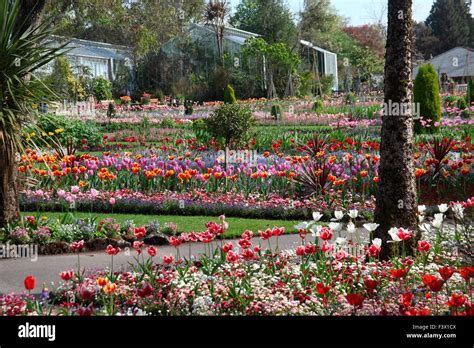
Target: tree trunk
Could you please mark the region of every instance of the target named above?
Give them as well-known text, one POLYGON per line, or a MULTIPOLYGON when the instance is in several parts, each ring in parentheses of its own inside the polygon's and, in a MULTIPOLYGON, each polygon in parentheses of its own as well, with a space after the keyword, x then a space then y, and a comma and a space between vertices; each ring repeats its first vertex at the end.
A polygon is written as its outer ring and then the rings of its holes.
POLYGON ((17 178, 17 166, 15 162, 14 154, 9 153, 8 149, 4 145, 6 144, 2 141, 0 141, 0 228, 18 220, 20 215, 19 213, 18 194, 16 176, 17 178))
POLYGON ((372 237, 378 237, 384 242, 381 257, 386 259, 390 254, 390 249, 385 242, 390 239, 387 231, 392 227, 417 228, 417 201, 413 157, 413 135, 412 100, 412 72, 411 57, 412 35, 412 0, 388 0, 388 28, 386 50, 385 77, 385 104, 400 105, 406 106, 405 114, 393 114, 390 110, 382 116, 383 120, 380 149, 381 157, 379 173, 379 182, 375 219, 380 226, 374 233, 372 237))

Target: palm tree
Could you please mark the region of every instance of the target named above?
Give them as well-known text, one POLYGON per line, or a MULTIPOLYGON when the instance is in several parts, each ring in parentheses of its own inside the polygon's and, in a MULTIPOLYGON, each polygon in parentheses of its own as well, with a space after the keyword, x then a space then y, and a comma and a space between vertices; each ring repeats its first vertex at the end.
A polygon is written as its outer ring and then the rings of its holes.
MULTIPOLYGON (((372 237, 378 237, 384 242, 388 240, 388 230, 392 227, 401 227, 415 229, 417 225, 417 208, 416 185, 413 158, 413 120, 411 107, 408 106, 406 115, 398 115, 384 114, 383 119, 380 150, 381 156, 379 175, 379 187, 377 195, 377 205, 375 213, 375 220, 380 225, 372 237)), ((386 48, 385 77, 385 103, 388 103, 411 106, 413 89, 411 56, 412 46, 412 0, 388 0, 388 28, 386 48)), ((383 257, 389 256, 389 248, 382 248, 383 257)))
POLYGON ((63 47, 55 48, 48 48, 42 44, 51 33, 48 22, 39 23, 40 14, 45 1, 0 0, 0 98, 1 102, 0 111, 0 228, 18 219, 19 215, 17 184, 17 158, 23 146, 22 133, 25 125, 34 125, 36 114, 32 109, 32 104, 38 100, 37 96, 44 91, 44 87, 33 74, 35 70, 48 63, 60 55, 63 47))

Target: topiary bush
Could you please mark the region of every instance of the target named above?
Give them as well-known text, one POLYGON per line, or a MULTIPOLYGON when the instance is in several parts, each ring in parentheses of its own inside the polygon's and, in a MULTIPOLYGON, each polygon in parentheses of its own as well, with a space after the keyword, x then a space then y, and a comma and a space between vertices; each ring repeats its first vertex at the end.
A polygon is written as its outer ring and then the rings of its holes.
MULTIPOLYGON (((414 103, 419 105, 420 116, 431 126, 426 128, 431 134, 438 131, 439 127, 434 127, 434 123, 440 121, 441 117, 441 100, 439 90, 439 85, 437 72, 432 64, 427 64, 421 66, 414 82, 414 103)), ((420 133, 423 128, 420 120, 416 120, 415 125, 415 132, 420 133)))
POLYGON ((192 100, 185 100, 184 104, 185 110, 185 115, 192 115, 194 110, 193 108, 193 104, 194 104, 192 100))
POLYGON ((93 79, 92 84, 92 91, 94 96, 97 100, 99 102, 105 100, 111 100, 112 98, 112 84, 107 80, 101 77, 97 77, 93 79))
POLYGON ((468 83, 468 85, 466 97, 466 102, 468 103, 468 107, 472 105, 470 104, 474 102, 474 78, 472 77, 470 77, 468 83))
POLYGON ((283 116, 283 113, 281 105, 277 104, 276 104, 272 106, 271 110, 271 114, 274 119, 274 120, 279 121, 277 120, 282 120, 283 116))
POLYGON ((324 105, 323 101, 319 99, 318 99, 314 102, 313 107, 313 111, 317 113, 321 111, 323 109, 324 105))
POLYGON ((228 84, 224 91, 224 103, 227 104, 234 104, 236 103, 236 99, 234 89, 229 85, 228 84))
POLYGON ((233 143, 238 146, 247 140, 251 129, 255 123, 255 121, 251 111, 247 108, 240 107, 238 104, 224 104, 213 112, 210 117, 205 120, 207 130, 215 139, 223 139, 225 142, 225 146, 229 147, 233 143))
POLYGON ((459 97, 456 102, 456 107, 459 109, 463 110, 467 108, 467 103, 465 98, 463 97, 459 97))

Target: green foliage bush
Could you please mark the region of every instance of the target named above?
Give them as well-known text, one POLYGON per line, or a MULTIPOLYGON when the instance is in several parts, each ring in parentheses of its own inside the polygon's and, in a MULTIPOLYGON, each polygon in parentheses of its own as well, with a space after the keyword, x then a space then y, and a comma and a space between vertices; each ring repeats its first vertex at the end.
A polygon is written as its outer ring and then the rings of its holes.
POLYGON ((465 98, 463 97, 461 97, 457 99, 456 103, 456 107, 462 110, 466 109, 467 107, 467 103, 465 98))
POLYGON ((60 145, 68 148, 68 152, 73 152, 84 145, 94 148, 100 144, 101 140, 101 135, 99 129, 94 121, 85 121, 67 119, 65 117, 52 114, 46 114, 39 117, 38 127, 44 135, 44 140, 51 145, 60 145))
POLYGON ((466 101, 469 105, 470 106, 474 101, 474 78, 471 77, 468 82, 468 86, 467 90, 466 101))
POLYGON ((61 99, 74 100, 83 101, 86 97, 85 87, 81 81, 76 78, 68 61, 65 57, 58 57, 53 64, 53 72, 43 80, 46 86, 47 86, 61 99))
POLYGON ((276 104, 272 106, 271 110, 271 114, 274 119, 278 121, 283 119, 283 111, 281 105, 277 104, 276 104))
POLYGON ((317 113, 321 111, 323 109, 324 105, 323 101, 320 99, 318 99, 314 102, 313 107, 313 111, 315 111, 317 113))
POLYGON ((354 93, 350 92, 345 96, 345 103, 349 105, 352 105, 356 103, 357 99, 356 95, 354 93))
POLYGON ((185 100, 184 104, 185 110, 185 115, 192 115, 194 110, 193 107, 193 101, 189 100, 185 100))
POLYGON ((229 85, 228 84, 224 91, 224 100, 225 104, 234 104, 236 103, 236 99, 234 89, 229 85))
POLYGON ((229 146, 232 142, 238 145, 242 144, 248 137, 251 129, 255 122, 252 112, 247 108, 243 108, 236 104, 225 104, 214 111, 209 118, 206 119, 206 127, 208 132, 216 139, 225 139, 225 146, 229 146))
POLYGON ((99 102, 105 100, 111 100, 112 98, 112 84, 108 81, 105 79, 101 77, 97 77, 93 79, 92 84, 92 91, 94 96, 99 102))
MULTIPOLYGON (((437 132, 439 127, 435 127, 433 126, 435 122, 439 122, 441 118, 441 102, 439 90, 438 76, 433 64, 427 64, 421 66, 414 82, 414 103, 420 105, 420 116, 426 121, 431 120, 431 127, 427 128, 430 132, 437 132)), ((421 123, 418 119, 415 123, 415 132, 420 133, 422 129, 421 123)))

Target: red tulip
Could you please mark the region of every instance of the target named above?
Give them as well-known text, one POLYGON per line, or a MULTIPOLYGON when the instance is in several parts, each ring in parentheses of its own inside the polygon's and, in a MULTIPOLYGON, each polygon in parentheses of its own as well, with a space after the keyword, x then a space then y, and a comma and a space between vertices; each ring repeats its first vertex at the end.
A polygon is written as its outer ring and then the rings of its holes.
POLYGON ((151 246, 146 249, 148 254, 153 257, 156 256, 157 253, 157 249, 155 247, 151 246))
POLYGON ((296 255, 301 257, 305 255, 305 247, 303 246, 298 246, 296 249, 296 255))
POLYGON ((462 306, 465 302, 466 301, 466 297, 464 295, 460 294, 453 293, 450 298, 448 302, 447 301, 448 306, 453 307, 458 307, 462 306))
POLYGON ((121 249, 117 247, 118 248, 114 248, 112 245, 108 245, 106 249, 106 253, 109 255, 113 256, 118 254, 121 250, 121 249))
POLYGON ((141 288, 137 290, 137 295, 142 298, 148 297, 148 296, 152 295, 153 291, 153 289, 150 284, 147 283, 141 288))
POLYGON ((429 275, 424 275, 423 277, 423 281, 424 285, 429 287, 432 290, 430 291, 436 292, 440 291, 444 283, 443 280, 440 279, 435 276, 429 275))
POLYGON ((34 289, 36 284, 36 280, 34 276, 30 275, 29 275, 25 277, 24 281, 24 285, 26 289, 26 290, 30 291, 34 289))
POLYGON ((426 241, 418 241, 418 250, 421 252, 427 252, 433 247, 426 241))
POLYGON ((136 238, 141 238, 145 237, 146 233, 146 231, 145 227, 141 227, 139 228, 135 228, 134 230, 134 234, 136 238))
POLYGON ((78 242, 72 242, 69 246, 71 250, 77 252, 81 250, 84 246, 84 241, 82 240, 78 242))
POLYGON ((400 269, 394 269, 390 270, 391 276, 397 279, 399 279, 405 277, 408 272, 408 268, 402 268, 400 269))
POLYGON ((468 266, 461 268, 459 271, 461 277, 467 281, 472 277, 474 277, 474 267, 472 266, 468 266))
POLYGON ((362 304, 364 300, 364 296, 360 294, 354 293, 346 295, 346 299, 350 305, 357 307, 362 305, 362 304))
POLYGON ((70 270, 71 271, 64 271, 60 273, 60 276, 63 281, 67 281, 71 280, 74 276, 74 271, 70 270))
POLYGON ((378 284, 378 281, 371 279, 367 277, 367 278, 364 279, 364 283, 366 287, 370 290, 371 290, 375 289, 378 284))
POLYGON ((443 280, 447 280, 450 279, 455 272, 456 270, 447 266, 440 268, 438 271, 441 276, 443 280))
POLYGON ((324 295, 329 292, 330 288, 329 286, 324 286, 324 284, 320 283, 318 283, 316 287, 318 294, 323 295, 324 295))
MULTIPOLYGON (((171 256, 164 256, 163 259, 164 263, 168 265, 172 263, 173 261, 173 257, 171 256)), ((229 252, 228 256, 230 254, 229 252)))

